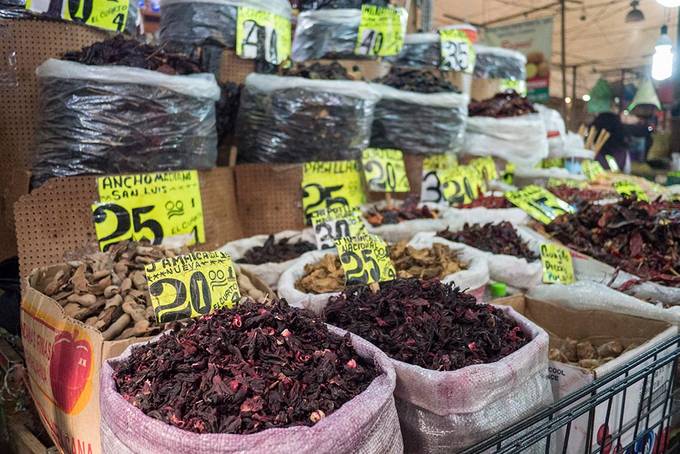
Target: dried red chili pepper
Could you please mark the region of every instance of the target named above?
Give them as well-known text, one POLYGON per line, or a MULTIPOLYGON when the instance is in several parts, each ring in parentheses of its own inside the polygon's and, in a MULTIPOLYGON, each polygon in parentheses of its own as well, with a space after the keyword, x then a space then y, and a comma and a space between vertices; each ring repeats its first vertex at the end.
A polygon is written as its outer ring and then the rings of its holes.
POLYGON ((438 211, 432 210, 426 205, 419 206, 419 201, 417 197, 409 197, 400 204, 389 207, 380 208, 375 207, 364 213, 365 219, 373 226, 377 226, 389 224, 397 224, 404 221, 416 219, 434 219, 438 217, 438 211))
POLYGON ((538 255, 531 250, 528 244, 518 233, 514 226, 509 221, 504 221, 496 224, 488 223, 483 225, 477 224, 470 225, 466 223, 460 231, 453 232, 448 229, 438 232, 437 235, 450 241, 463 243, 484 251, 490 252, 494 254, 504 254, 524 258, 528 261, 534 261, 538 259, 538 255))

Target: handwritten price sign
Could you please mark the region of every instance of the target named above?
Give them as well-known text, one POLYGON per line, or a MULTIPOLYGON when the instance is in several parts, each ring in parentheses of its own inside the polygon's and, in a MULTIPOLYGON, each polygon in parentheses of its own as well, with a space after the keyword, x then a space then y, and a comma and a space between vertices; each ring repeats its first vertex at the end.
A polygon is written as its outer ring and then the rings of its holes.
POLYGON ((535 219, 547 225, 560 215, 567 213, 572 213, 576 210, 572 206, 557 197, 544 188, 534 185, 529 185, 520 190, 505 193, 505 197, 512 203, 517 206, 535 219))
POLYGON ((357 238, 347 237, 336 240, 336 245, 343 269, 346 275, 347 285, 363 285, 396 279, 396 272, 389 256, 389 249, 384 240, 374 235, 367 235, 357 238))
POLYGON ((402 151, 394 149, 389 149, 367 148, 362 153, 362 165, 369 190, 379 192, 406 192, 410 191, 410 187, 406 172, 402 151))
POLYGON ((365 195, 363 191, 361 176, 358 161, 349 161, 311 162, 303 164, 302 188, 303 192, 303 208, 306 221, 310 223, 312 212, 322 209, 330 209, 342 207, 351 208, 358 207, 365 202, 365 195))

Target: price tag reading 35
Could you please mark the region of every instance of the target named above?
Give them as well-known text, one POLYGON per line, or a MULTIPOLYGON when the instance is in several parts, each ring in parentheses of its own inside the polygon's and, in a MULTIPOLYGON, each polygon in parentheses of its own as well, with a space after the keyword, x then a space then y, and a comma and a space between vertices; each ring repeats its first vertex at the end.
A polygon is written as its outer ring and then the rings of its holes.
POLYGON ((553 283, 570 284, 575 282, 573 263, 571 255, 568 249, 559 245, 550 243, 545 243, 540 245, 540 254, 543 267, 543 283, 553 283))
POLYGON ((576 210, 572 206, 557 197, 544 188, 534 185, 529 185, 520 190, 505 193, 505 197, 512 203, 524 211, 535 219, 547 225, 560 215, 567 213, 572 213, 576 210))
POLYGON ((187 245, 205 242, 204 224, 199 179, 197 171, 164 172, 143 174, 107 176, 97 178, 99 202, 92 206, 96 234, 101 251, 106 251, 110 245, 126 240, 147 240, 154 244, 160 244, 169 239, 176 240, 187 245))
POLYGON ((362 151, 362 164, 365 177, 370 191, 381 192, 406 192, 410 191, 410 187, 406 172, 402 151, 394 149, 388 149, 368 148, 362 151))
POLYGON ((358 161, 345 161, 311 162, 303 164, 303 172, 302 183, 303 197, 302 204, 306 222, 310 222, 312 213, 317 210, 344 207, 358 207, 365 202, 361 176, 358 161))
POLYGON ((467 32, 461 29, 445 29, 439 31, 440 40, 441 60, 440 69, 447 71, 454 71, 459 72, 472 73, 474 68, 476 55, 470 38, 467 32))
POLYGON ((187 255, 166 259, 146 265, 145 269, 152 304, 158 321, 162 323, 200 316, 225 307, 231 308, 240 301, 240 293, 236 276, 231 257, 224 252, 196 252, 187 255))
POLYGON ((389 249, 384 240, 374 235, 367 235, 357 238, 345 237, 336 241, 336 245, 343 269, 346 275, 347 285, 363 285, 396 279, 396 272, 389 256, 389 249))
POLYGON ((366 226, 361 220, 360 215, 358 210, 344 207, 319 210, 312 213, 312 223, 317 243, 319 249, 335 248, 335 241, 341 238, 348 237, 356 237, 368 234, 366 226))
POLYGON ((380 7, 372 5, 362 5, 360 22, 357 35, 357 42, 355 48, 355 54, 363 56, 393 56, 399 54, 403 46, 407 17, 407 13, 404 8, 394 7, 380 7))
POLYGON ((239 57, 247 59, 258 59, 258 51, 264 43, 264 57, 267 62, 275 65, 279 65, 290 57, 291 49, 291 24, 289 19, 270 12, 247 7, 239 6, 237 14, 236 39, 236 52, 239 57))

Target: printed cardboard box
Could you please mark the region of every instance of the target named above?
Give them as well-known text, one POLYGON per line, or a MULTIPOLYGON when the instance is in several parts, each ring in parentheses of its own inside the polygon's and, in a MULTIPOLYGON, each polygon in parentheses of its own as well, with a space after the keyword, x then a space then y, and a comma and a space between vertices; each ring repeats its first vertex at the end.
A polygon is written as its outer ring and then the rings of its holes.
MULTIPOLYGON (((102 361, 120 355, 129 345, 146 341, 149 337, 109 341, 104 341, 99 331, 81 322, 66 316, 60 304, 40 291, 49 283, 57 272, 65 269, 68 265, 63 264, 35 270, 29 277, 21 305, 21 330, 30 391, 41 419, 59 450, 69 454, 97 454, 101 452, 100 434, 99 373, 102 361)), ((240 270, 249 277, 256 288, 272 295, 272 291, 259 278, 240 270)))
MULTIPOLYGON (((639 346, 593 370, 555 361, 550 361, 547 376, 552 385, 555 402, 588 385, 596 379, 615 371, 641 354, 677 334, 677 327, 665 322, 602 310, 572 310, 556 304, 535 300, 519 295, 492 301, 496 304, 510 305, 516 310, 549 332, 551 348, 566 337, 578 340, 587 340, 597 346, 612 340, 618 340, 626 347, 632 344, 639 346)), ((593 428, 590 436, 592 449, 606 449, 607 434, 624 433, 619 441, 624 447, 635 441, 635 445, 647 447, 634 452, 653 452, 662 441, 662 434, 640 427, 635 434, 635 423, 639 408, 645 408, 651 396, 652 406, 666 398, 667 387, 672 371, 672 363, 655 374, 654 383, 649 383, 643 392, 643 380, 627 388, 625 393, 617 393, 612 400, 609 420, 607 425, 607 401, 597 406, 593 415, 593 428)), ((586 452, 589 413, 585 413, 572 423, 569 436, 567 453, 579 453, 586 452)), ((654 427, 661 419, 662 407, 651 413, 647 427, 654 427)), ((562 452, 566 431, 564 427, 557 433, 556 446, 557 452, 562 452)), ((629 373, 632 374, 649 365, 650 361, 638 365, 629 373)), ((574 403, 573 408, 581 403, 584 399, 574 403)), ((617 380, 608 386, 615 386, 617 380)))

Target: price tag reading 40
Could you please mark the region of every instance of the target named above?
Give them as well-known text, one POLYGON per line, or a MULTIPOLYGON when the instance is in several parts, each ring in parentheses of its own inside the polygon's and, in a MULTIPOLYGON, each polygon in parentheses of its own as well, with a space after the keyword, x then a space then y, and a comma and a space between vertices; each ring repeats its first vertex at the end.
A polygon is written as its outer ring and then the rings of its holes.
MULTIPOLYGON (((80 23, 107 30, 121 32, 125 29, 128 17, 129 0, 63 0, 61 3, 61 17, 65 20, 80 23)), ((47 13, 51 2, 48 0, 26 0, 26 9, 39 13, 47 13)))
POLYGON ((160 244, 169 239, 176 240, 187 245, 205 242, 204 223, 199 180, 197 171, 164 172, 144 174, 107 176, 97 178, 99 202, 92 205, 96 234, 101 251, 105 251, 113 244, 126 240, 146 240, 154 244, 160 244))
POLYGON ((457 166, 458 164, 456 156, 452 154, 444 154, 440 155, 435 155, 426 157, 423 162, 421 189, 421 202, 432 202, 439 203, 444 201, 442 190, 442 177, 449 169, 457 166))
POLYGON ((290 57, 291 49, 291 24, 289 19, 267 11, 247 7, 239 6, 237 14, 236 35, 236 52, 239 57, 247 59, 258 59, 258 52, 264 43, 264 57, 267 62, 275 65, 279 65, 290 57))
POLYGON ((200 316, 225 307, 231 308, 240 301, 240 293, 236 276, 231 257, 224 252, 196 252, 187 255, 166 259, 149 264, 145 268, 151 300, 157 320, 162 323, 200 316))
POLYGON ((363 285, 396 279, 396 272, 389 256, 389 249, 384 240, 374 235, 367 235, 356 238, 347 237, 337 240, 336 245, 343 269, 346 275, 347 285, 363 285))
POLYGON ((393 56, 399 54, 403 46, 404 38, 406 27, 407 13, 404 8, 394 7, 380 7, 372 5, 362 5, 360 22, 355 50, 355 54, 363 56, 393 56))
POLYGON ((317 243, 319 249, 335 248, 335 241, 341 238, 348 237, 356 237, 368 234, 366 226, 361 220, 358 210, 345 207, 319 210, 312 213, 312 223, 317 243))
POLYGON ((571 255, 568 249, 559 245, 545 243, 540 245, 540 254, 543 267, 543 283, 553 283, 570 284, 575 282, 573 263, 571 255))
POLYGON ((303 199, 302 203, 306 223, 311 222, 311 214, 315 211, 322 209, 330 209, 342 207, 352 208, 362 205, 365 201, 358 161, 346 161, 310 162, 304 164, 302 181, 303 199))
POLYGON ((627 180, 613 182, 613 186, 617 193, 625 197, 630 197, 634 194, 638 200, 645 201, 649 202, 649 198, 642 188, 637 184, 635 182, 627 180))
POLYGON ((370 191, 381 192, 406 192, 410 191, 410 187, 406 172, 402 151, 394 149, 388 149, 368 148, 362 151, 362 164, 365 177, 370 191))
POLYGON ((560 215, 567 213, 572 213, 576 210, 572 206, 557 197, 544 188, 534 185, 529 185, 520 190, 505 193, 506 198, 512 203, 517 206, 535 219, 547 225, 560 215))
POLYGON ((440 40, 441 60, 440 68, 444 70, 469 73, 472 73, 475 65, 475 52, 470 38, 467 32, 461 29, 445 29, 439 31, 440 40))

